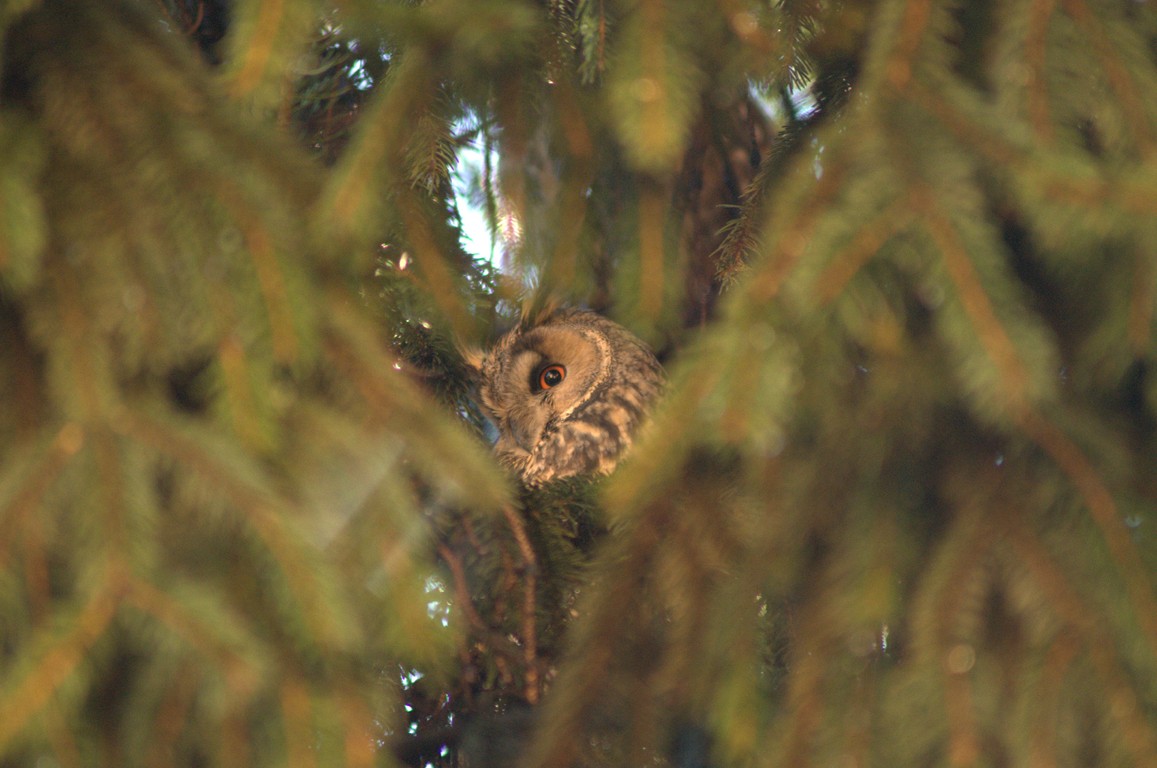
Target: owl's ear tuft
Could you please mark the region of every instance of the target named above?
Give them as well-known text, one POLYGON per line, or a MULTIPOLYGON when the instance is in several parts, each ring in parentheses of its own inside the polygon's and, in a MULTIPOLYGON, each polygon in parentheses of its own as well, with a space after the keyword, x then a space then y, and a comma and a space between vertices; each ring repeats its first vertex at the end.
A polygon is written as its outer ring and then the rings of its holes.
POLYGON ((479 378, 482 374, 482 369, 486 354, 485 350, 479 347, 472 345, 468 345, 459 343, 455 345, 465 364, 471 376, 479 378))
POLYGON ((545 323, 557 312, 565 306, 562 297, 553 293, 537 292, 527 296, 522 305, 520 314, 519 325, 522 329, 526 329, 538 326, 545 323))

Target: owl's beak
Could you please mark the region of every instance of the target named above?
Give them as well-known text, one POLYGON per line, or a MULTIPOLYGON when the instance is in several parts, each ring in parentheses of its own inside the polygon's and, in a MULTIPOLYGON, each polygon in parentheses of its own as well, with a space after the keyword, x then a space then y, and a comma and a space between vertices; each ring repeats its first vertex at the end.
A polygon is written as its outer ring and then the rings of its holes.
POLYGON ((513 436, 515 441, 522 450, 529 454, 537 443, 537 435, 532 436, 528 430, 515 430, 513 436))
POLYGON ((510 456, 529 455, 529 451, 525 446, 523 441, 510 434, 501 434, 493 447, 496 454, 510 456))
MULTIPOLYGON (((517 420, 512 420, 500 441, 508 440, 516 445, 526 454, 530 454, 537 445, 541 437, 542 430, 534 418, 524 418, 517 420)), ((509 449, 514 447, 508 444, 509 449)))

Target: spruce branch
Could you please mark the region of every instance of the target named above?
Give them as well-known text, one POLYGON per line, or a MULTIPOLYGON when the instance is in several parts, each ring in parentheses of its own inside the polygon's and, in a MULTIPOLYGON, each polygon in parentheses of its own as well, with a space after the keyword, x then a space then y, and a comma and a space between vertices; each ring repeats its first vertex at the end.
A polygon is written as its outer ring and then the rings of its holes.
POLYGON ((819 0, 580 0, 396 3, 239 0, 228 16, 219 0, 20 0, 0 15, 0 202, 0 415, 0 764, 255 765, 467 764, 507 758, 490 746, 529 747, 544 765, 1054 764, 1061 768, 1157 764, 1157 586, 1153 578, 1154 320, 1156 16, 1152 3, 1059 0, 823 2, 819 0), (645 435, 606 484, 515 495, 488 452, 471 382, 447 338, 477 339, 520 299, 518 280, 562 289, 573 301, 652 320, 673 385, 645 435), (476 202, 497 220, 503 190, 518 208, 525 273, 504 283, 459 245, 468 216, 448 184, 458 149, 477 138, 486 146, 476 202), (722 129, 752 127, 737 94, 783 97, 788 123, 770 150, 722 129), (698 328, 670 299, 693 292, 718 310, 698 328), (292 115, 327 166, 294 149, 277 122, 292 115), (704 260, 730 217, 714 266, 733 282, 724 297, 704 260), (193 36, 217 73, 181 49, 180 31, 193 36), (796 110, 802 86, 817 108, 796 110))
POLYGON ((1046 148, 1051 148, 1055 141, 1056 136, 1046 78, 1046 66, 1048 29, 1051 18, 1056 11, 1056 0, 1031 0, 1030 14, 1025 43, 1025 64, 1028 77, 1025 90, 1025 95, 1030 122, 1037 140, 1046 148))
MULTIPOLYGON (((1012 543, 1035 581, 1048 596, 1050 605, 1059 612, 1065 622, 1079 633, 1082 649, 1088 652, 1100 682, 1109 698, 1121 703, 1110 711, 1111 717, 1117 721, 1137 764, 1142 765, 1157 760, 1157 732, 1136 706, 1136 696, 1127 671, 1123 669, 1113 641, 1105 630, 1098 611, 1081 598, 1066 575, 1033 534, 1017 523, 1005 522, 1001 529, 1012 543)), ((1012 517, 1006 515, 1005 520, 1012 521, 1012 517)))
POLYGON ((909 226, 914 220, 911 198, 899 197, 858 230, 845 247, 834 255, 816 282, 816 296, 821 304, 828 304, 835 300, 854 276, 872 259, 886 242, 909 226))
POLYGON ((222 376, 222 398, 225 402, 225 411, 229 418, 232 431, 248 446, 261 447, 269 442, 262 416, 259 412, 260 402, 255 386, 259 378, 255 369, 257 362, 248 355, 241 340, 231 334, 222 338, 216 350, 216 356, 222 376))
POLYGON ((481 632, 489 632, 488 627, 475 607, 471 598, 469 587, 462 561, 446 544, 439 544, 437 548, 438 553, 450 569, 455 589, 456 597, 461 609, 474 629, 481 632))
POLYGON ((820 613, 819 600, 799 616, 799 632, 809 640, 807 649, 798 645, 792 648, 794 653, 787 684, 786 702, 795 713, 788 723, 788 728, 780 748, 787 765, 807 766, 812 763, 810 758, 821 729, 826 700, 824 689, 827 678, 827 669, 823 659, 833 651, 833 640, 828 631, 828 624, 820 613), (821 653, 817 653, 807 650, 820 649, 821 653))
POLYGON ((48 708, 42 715, 44 721, 44 727, 54 755, 64 768, 80 768, 84 765, 77 740, 69 730, 64 714, 56 708, 48 708))
MULTIPOLYGON (((340 653, 347 648, 349 627, 338 614, 340 607, 324 591, 319 580, 321 576, 307 544, 291 530, 286 513, 292 506, 291 502, 248 478, 226 464, 224 458, 207 452, 205 443, 213 440, 210 436, 190 428, 179 431, 145 414, 139 412, 124 414, 120 422, 127 435, 203 476, 222 492, 232 505, 234 514, 249 528, 270 558, 277 578, 270 580, 274 599, 280 608, 301 621, 306 635, 297 637, 307 655, 340 653)), ((260 472, 253 472, 253 477, 261 477, 260 472)))
MULTIPOLYGON (((768 60, 774 60, 783 49, 782 37, 771 35, 761 22, 759 11, 748 8, 739 0, 715 0, 717 6, 721 15, 728 19, 732 30, 743 44, 750 46, 768 60)), ((797 49, 804 47, 794 40, 793 44, 797 49)), ((798 50, 793 50, 793 54, 798 58, 798 50)))
POLYGON ((425 290, 450 325, 451 333, 460 338, 472 338, 475 323, 466 306, 448 254, 440 243, 424 201, 417 200, 410 192, 399 192, 396 202, 397 211, 406 231, 406 237, 415 252, 414 268, 420 276, 425 290))
POLYGON ((1135 545, 1130 539, 1116 502, 1097 470, 1079 446, 1051 421, 1035 410, 1028 410, 1020 414, 1019 425, 1033 442, 1039 446, 1065 474, 1083 499, 1090 514, 1100 531, 1124 582, 1136 616, 1152 653, 1157 657, 1157 599, 1152 581, 1135 545))
POLYGON ((1060 0, 1070 15, 1091 41, 1111 88, 1126 116, 1125 124, 1132 134, 1143 158, 1152 158, 1154 143, 1150 122, 1143 107, 1143 102, 1130 71, 1121 60, 1117 45, 1112 41, 1087 4, 1084 0, 1060 0))
POLYGON ((9 666, 9 676, 0 690, 0 750, 4 749, 26 726, 28 722, 43 711, 57 692, 84 662, 93 645, 106 633, 116 614, 122 599, 121 585, 112 569, 106 569, 101 581, 84 597, 81 605, 74 610, 62 607, 24 648, 17 664, 9 666))
POLYGON ((569 78, 562 78, 548 94, 559 116, 559 129, 566 146, 566 162, 561 173, 558 197, 557 237, 551 257, 545 266, 547 270, 544 286, 567 286, 573 284, 579 273, 579 265, 582 254, 582 231, 589 215, 588 192, 595 180, 597 169, 595 139, 593 131, 578 99, 580 94, 569 78))
MULTIPOLYGON (((258 686, 261 670, 231 646, 230 639, 223 635, 227 626, 214 626, 203 621, 183 605, 183 600, 137 577, 130 577, 125 587, 125 605, 130 606, 157 620, 211 661, 226 679, 231 692, 243 700, 248 698, 258 686)), ((230 617, 230 627, 239 623, 237 615, 230 617)))
POLYGON ((132 569, 130 563, 122 559, 131 555, 132 551, 126 526, 127 500, 124 486, 125 474, 121 453, 113 438, 111 430, 104 424, 99 424, 90 429, 90 452, 99 477, 97 492, 102 516, 101 530, 104 540, 105 553, 115 577, 120 579, 132 569))
POLYGON ((1129 298, 1129 307, 1127 325, 1127 338, 1136 356, 1142 359, 1153 347, 1153 333, 1155 314, 1157 310, 1157 259, 1146 255, 1139 250, 1135 253, 1132 286, 1129 298))
POLYGON ((526 531, 525 525, 517 512, 507 504, 503 509, 503 515, 513 534, 523 561, 519 569, 523 593, 521 639, 524 652, 523 660, 525 664, 525 685, 524 694, 527 702, 532 705, 538 704, 540 694, 539 667, 537 632, 538 613, 537 602, 538 562, 526 531))
POLYGON ((487 645, 490 650, 516 658, 524 656, 524 650, 506 635, 492 628, 483 618, 474 603, 462 559, 445 544, 439 544, 436 551, 450 569, 455 591, 456 604, 464 613, 472 629, 487 645))
POLYGON ((1016 413, 1029 405, 1028 396, 1029 375, 1021 358, 1001 321, 997 316, 991 299, 982 284, 957 230, 935 203, 932 190, 917 186, 914 190, 914 198, 924 214, 925 227, 932 236, 943 259, 947 271, 958 292, 964 309, 972 323, 977 336, 1000 375, 1000 380, 1005 388, 1005 405, 1011 413, 1016 413))
POLYGON ((299 361, 302 354, 302 341, 295 326, 296 314, 288 290, 289 279, 285 273, 286 266, 278 257, 273 236, 260 220, 250 220, 243 225, 246 243, 265 305, 266 315, 271 332, 271 343, 273 359, 280 363, 291 365, 299 361))
POLYGON ((256 6, 259 12, 251 32, 252 38, 240 48, 245 53, 236 64, 238 70, 233 79, 232 88, 234 97, 246 94, 254 90, 270 66, 270 57, 285 17, 285 7, 263 3, 256 6))
POLYGON ((400 174, 410 116, 419 111, 432 89, 434 68, 422 48, 413 48, 392 58, 388 76, 359 118, 359 129, 350 146, 338 161, 323 190, 316 221, 324 232, 345 241, 352 235, 365 243, 380 235, 378 217, 384 204, 384 198, 401 179, 400 174))
POLYGON ((908 93, 910 99, 936 118, 943 127, 972 150, 982 155, 996 167, 1012 167, 1018 170, 1028 170, 1025 166, 1030 160, 1019 147, 1002 134, 980 125, 959 107, 931 86, 917 80, 912 83, 908 93))
MULTIPOLYGON (((0 471, 0 532, 0 542, 13 542, 19 540, 19 532, 34 524, 33 519, 48 493, 68 464, 84 446, 85 432, 76 422, 67 422, 54 431, 49 425, 40 434, 11 446, 0 471)), ((18 551, 9 546, 0 549, 0 570, 6 570, 18 551)))
POLYGON ((903 9, 896 33, 896 39, 887 54, 886 76, 891 86, 901 92, 906 91, 913 78, 914 65, 920 48, 925 39, 925 32, 934 11, 932 0, 906 0, 903 4, 903 9))
POLYGON ((915 101, 935 115, 944 127, 990 161, 994 167, 1008 169, 1018 177, 1019 183, 1029 185, 1034 194, 1054 204, 1078 206, 1089 211, 1108 210, 1118 207, 1130 213, 1148 216, 1157 213, 1157 190, 1144 174, 1110 176, 1101 168, 1086 168, 1084 173, 1062 171, 1034 152, 1027 152, 997 132, 980 126, 968 115, 963 113, 940 94, 917 82, 911 88, 915 101))
POLYGON ((1031 736, 1032 750, 1044 759, 1056 762, 1058 747, 1051 724, 1060 713, 1061 700, 1065 679, 1072 674, 1074 666, 1082 649, 1082 643, 1075 633, 1062 631, 1046 654, 1041 675, 1041 682, 1038 689, 1041 705, 1034 720, 1031 736))
POLYGON ((969 675, 976 652, 974 648, 976 628, 982 623, 978 619, 984 609, 984 597, 988 584, 989 561, 994 541, 984 518, 985 499, 974 496, 963 500, 963 508, 956 509, 957 527, 946 542, 946 557, 950 559, 935 595, 929 598, 928 604, 934 613, 929 625, 937 628, 937 637, 927 638, 935 657, 927 661, 938 666, 944 685, 944 712, 948 728, 947 750, 950 760, 957 764, 968 764, 975 761, 981 753, 973 688, 969 675))
POLYGON ((349 297, 338 293, 329 304, 328 320, 332 325, 326 356, 346 375, 369 407, 365 415, 372 423, 406 439, 417 459, 412 466, 423 477, 452 498, 477 510, 497 508, 504 502, 509 492, 504 480, 490 462, 477 442, 452 416, 435 407, 419 408, 415 404, 426 402, 428 397, 392 366, 392 357, 383 348, 373 329, 366 326, 359 307, 351 305, 349 297), (450 478, 436 471, 451 461, 458 471, 450 478))
MULTIPOLYGON (((781 231, 774 244, 761 254, 760 263, 754 266, 744 290, 745 297, 757 304, 765 304, 778 296, 781 288, 804 254, 810 237, 814 230, 821 222, 823 213, 839 193, 848 171, 848 163, 838 155, 826 168, 823 176, 802 199, 792 202, 791 210, 776 210, 777 225, 781 231)), ((796 163, 795 174, 802 174, 802 163, 796 163)))
POLYGON ((526 762, 527 768, 542 768, 571 764, 581 751, 580 741, 604 694, 600 680, 619 655, 620 629, 635 625, 634 614, 641 591, 637 589, 647 578, 673 510, 669 505, 655 504, 614 544, 619 556, 607 561, 613 565, 587 607, 585 618, 574 641, 575 654, 562 666, 559 680, 554 687, 554 695, 545 702, 544 723, 533 743, 526 762))

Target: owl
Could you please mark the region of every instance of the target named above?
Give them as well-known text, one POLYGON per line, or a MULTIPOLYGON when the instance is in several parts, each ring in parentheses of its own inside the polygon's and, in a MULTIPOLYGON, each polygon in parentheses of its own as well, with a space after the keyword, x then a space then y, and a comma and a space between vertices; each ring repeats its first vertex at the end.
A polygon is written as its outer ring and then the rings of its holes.
POLYGON ((493 449, 501 462, 515 471, 527 485, 536 486, 569 476, 610 473, 630 445, 650 406, 662 390, 665 374, 648 346, 623 327, 589 310, 565 309, 551 313, 532 325, 517 327, 501 338, 478 362, 480 401, 500 434, 493 449))

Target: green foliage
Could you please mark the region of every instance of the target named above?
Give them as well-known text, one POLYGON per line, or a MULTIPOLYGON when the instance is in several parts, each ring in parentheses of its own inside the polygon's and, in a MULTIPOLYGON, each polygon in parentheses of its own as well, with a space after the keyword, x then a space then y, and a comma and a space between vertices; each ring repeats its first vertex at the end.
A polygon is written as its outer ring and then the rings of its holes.
POLYGON ((479 444, 399 370, 363 299, 357 272, 334 264, 365 265, 314 245, 312 212, 322 190, 322 171, 282 136, 245 116, 251 107, 227 101, 179 39, 135 5, 47 4, 21 18, 8 33, 3 126, 15 162, 5 163, 6 213, 4 279, 3 454, 1 465, 5 624, 0 738, 6 765, 52 753, 59 762, 143 765, 237 760, 237 744, 252 744, 248 764, 283 764, 320 749, 319 759, 372 759, 372 739, 401 709, 386 698, 398 683, 373 672, 395 658, 434 669, 450 657, 456 633, 428 616, 426 585, 432 574, 418 496, 492 510, 506 498, 506 487, 479 444), (454 463, 454 476, 433 475, 429 468, 454 463), (325 731, 337 747, 326 757, 325 731))
POLYGON ((17 290, 24 288, 35 279, 46 236, 43 212, 31 190, 43 160, 43 152, 31 130, 21 130, 18 121, 5 126, 6 133, 0 140, 5 155, 3 159, 4 174, 0 196, 4 207, 1 224, 5 248, 0 257, 6 279, 17 290))
POLYGON ((248 101, 253 109, 288 112, 293 82, 301 74, 298 63, 302 50, 314 37, 322 4, 310 2, 296 2, 280 6, 252 0, 233 4, 230 9, 230 26, 226 41, 224 77, 228 91, 233 98, 248 101))
POLYGON ((4 4, 0 18, 0 765, 472 765, 503 753, 535 766, 1025 765, 1118 766, 1157 764, 1157 228, 1157 16, 1148 3, 913 0, 667 0, 351 2, 262 2, 48 0, 4 4), (561 299, 610 312, 658 346, 671 375, 663 404, 615 475, 516 491, 490 458, 464 354, 526 309, 561 299), (502 272, 465 252, 454 175, 469 176, 499 241, 502 272), (473 175, 459 168, 469 142, 487 153, 473 175))
POLYGON ((679 35, 690 37, 702 32, 693 15, 682 16, 678 11, 689 11, 690 7, 683 4, 670 5, 654 0, 640 0, 638 7, 629 17, 618 37, 610 68, 610 100, 617 131, 631 160, 643 170, 652 171, 670 168, 681 155, 702 80, 697 63, 690 54, 693 49, 679 35))

